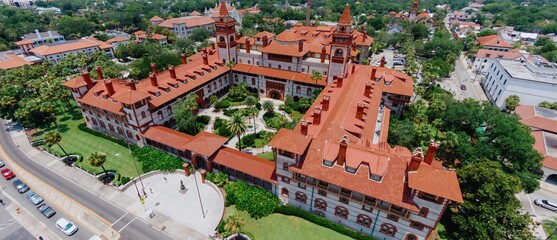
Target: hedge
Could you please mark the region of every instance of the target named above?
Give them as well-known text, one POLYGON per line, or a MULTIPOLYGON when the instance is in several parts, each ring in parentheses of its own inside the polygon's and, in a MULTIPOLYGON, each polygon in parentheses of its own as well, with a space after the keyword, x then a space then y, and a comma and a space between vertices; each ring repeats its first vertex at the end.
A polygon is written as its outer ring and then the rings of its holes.
POLYGON ((222 109, 229 108, 230 106, 230 102, 228 100, 224 99, 225 100, 220 101, 215 104, 215 108, 218 109, 222 109))
POLYGON ((155 170, 168 171, 173 171, 177 169, 181 169, 184 162, 181 158, 174 156, 162 151, 155 149, 151 147, 143 147, 141 148, 137 148, 132 151, 132 155, 142 162, 142 168, 144 173, 150 172, 155 170))
MULTIPOLYGON (((113 137, 97 131, 92 129, 88 128, 85 123, 82 123, 78 125, 78 128, 82 131, 86 132, 95 136, 100 137, 113 142, 127 148, 128 147, 128 143, 126 141, 119 139, 113 137)), ((133 144, 129 144, 133 151, 133 149, 137 148, 138 147, 133 144)))
POLYGON ((264 189, 249 185, 242 181, 235 181, 237 182, 230 183, 224 186, 226 193, 225 206, 229 206, 236 203, 236 208, 241 211, 247 211, 251 218, 259 219, 273 213, 280 203, 280 201, 276 195, 264 189))
POLYGON ((197 121, 205 125, 207 125, 209 122, 211 118, 209 117, 211 116, 203 115, 199 115, 196 117, 196 121, 197 121))
POLYGON ((339 224, 333 222, 327 219, 308 212, 292 206, 284 205, 275 209, 275 213, 281 213, 279 214, 294 216, 299 217, 318 225, 325 227, 354 239, 361 240, 377 240, 374 238, 352 230, 345 227, 339 224))

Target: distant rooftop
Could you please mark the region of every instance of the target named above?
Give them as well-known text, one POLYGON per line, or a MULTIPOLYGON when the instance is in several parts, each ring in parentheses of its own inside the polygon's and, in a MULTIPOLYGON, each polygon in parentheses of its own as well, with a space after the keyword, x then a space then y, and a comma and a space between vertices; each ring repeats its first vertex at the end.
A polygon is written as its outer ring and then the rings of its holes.
POLYGON ((542 62, 516 61, 501 59, 497 59, 497 60, 505 70, 507 72, 514 78, 549 83, 557 83, 557 63, 547 62, 542 62))

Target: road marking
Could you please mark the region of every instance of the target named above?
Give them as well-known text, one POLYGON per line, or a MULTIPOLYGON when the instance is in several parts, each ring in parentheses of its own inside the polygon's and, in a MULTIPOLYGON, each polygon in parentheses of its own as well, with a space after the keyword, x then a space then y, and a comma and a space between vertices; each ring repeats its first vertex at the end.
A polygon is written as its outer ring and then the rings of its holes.
POLYGON ((4 230, 5 229, 16 222, 16 220, 12 219, 10 220, 9 220, 1 224, 0 225, 0 231, 4 230))
POLYGON ((528 194, 525 194, 527 198, 529 204, 533 212, 534 216, 538 216, 537 215, 533 206, 531 199, 530 199, 528 194))
MULTIPOLYGON (((30 183, 35 179, 40 182, 42 182, 44 186, 38 190, 42 191, 46 189, 50 189, 51 193, 50 195, 54 194, 56 196, 56 200, 62 199, 62 201, 67 200, 71 202, 78 207, 83 211, 93 216, 98 220, 104 223, 110 229, 111 223, 94 212, 87 208, 81 204, 50 185, 43 181, 39 178, 31 174, 25 169, 18 164, 5 152, 4 148, 0 144, 0 153, 9 164, 13 171, 18 173, 17 175, 26 177, 25 182, 30 183)), ((75 216, 64 209, 63 206, 58 206, 58 209, 63 211, 67 216, 79 222, 78 216, 75 216)), ((84 227, 88 229, 91 233, 95 234, 97 231, 93 229, 87 224, 80 224, 84 227)), ((119 235, 116 239, 119 239, 119 235)))
POLYGON ((112 222, 111 227, 113 226, 119 221, 125 217, 128 213, 127 211, 124 215, 123 215, 113 223, 112 222))
POLYGON ((122 231, 135 220, 138 218, 136 217, 135 217, 123 227, 119 230, 116 232, 120 233, 122 231))

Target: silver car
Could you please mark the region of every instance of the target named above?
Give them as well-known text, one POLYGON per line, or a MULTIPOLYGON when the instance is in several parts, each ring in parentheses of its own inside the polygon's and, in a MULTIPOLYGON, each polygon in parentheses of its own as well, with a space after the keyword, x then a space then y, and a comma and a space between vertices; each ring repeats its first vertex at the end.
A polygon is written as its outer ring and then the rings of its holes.
POLYGON ((28 198, 33 204, 37 205, 43 202, 44 200, 44 199, 34 192, 32 192, 28 194, 28 198))
POLYGON ((551 202, 547 200, 540 199, 536 199, 534 202, 535 205, 557 212, 557 203, 551 202))

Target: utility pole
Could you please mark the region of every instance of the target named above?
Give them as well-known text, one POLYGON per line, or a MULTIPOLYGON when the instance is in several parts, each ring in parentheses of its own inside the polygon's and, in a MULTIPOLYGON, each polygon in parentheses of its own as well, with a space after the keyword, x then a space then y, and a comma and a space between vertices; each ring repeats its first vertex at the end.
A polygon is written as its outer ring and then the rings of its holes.
MULTIPOLYGON (((137 164, 137 160, 132 154, 132 160, 134 164, 135 169, 142 188, 142 192, 144 197, 147 197, 147 195, 145 191, 145 188, 143 184, 139 170, 137 164)), ((128 150, 131 156, 132 153, 131 148, 129 142, 127 143, 128 147, 128 150)), ((135 184, 135 181, 134 182, 135 184)), ((137 186, 136 187, 137 189, 137 186)))
POLYGON ((199 189, 197 180, 196 176, 196 172, 198 171, 194 171, 193 173, 194 177, 194 181, 196 186, 199 200, 202 212, 203 219, 204 218, 206 217, 205 214, 204 208, 202 202, 199 189))

